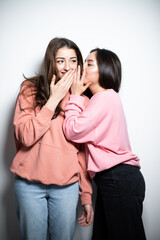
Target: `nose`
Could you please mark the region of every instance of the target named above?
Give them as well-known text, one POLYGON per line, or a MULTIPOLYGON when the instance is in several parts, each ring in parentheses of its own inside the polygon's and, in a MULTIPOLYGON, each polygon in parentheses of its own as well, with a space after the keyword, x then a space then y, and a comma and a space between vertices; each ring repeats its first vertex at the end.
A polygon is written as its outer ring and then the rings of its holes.
POLYGON ((85 76, 86 78, 86 67, 84 63, 83 68, 82 74, 84 78, 85 76))
POLYGON ((87 64, 86 60, 83 65, 83 70, 85 70, 87 65, 87 64))
POLYGON ((66 60, 64 67, 65 70, 69 71, 71 67, 70 68, 70 63, 67 61, 66 60))
POLYGON ((87 66, 86 61, 83 65, 83 74, 86 70, 87 66))

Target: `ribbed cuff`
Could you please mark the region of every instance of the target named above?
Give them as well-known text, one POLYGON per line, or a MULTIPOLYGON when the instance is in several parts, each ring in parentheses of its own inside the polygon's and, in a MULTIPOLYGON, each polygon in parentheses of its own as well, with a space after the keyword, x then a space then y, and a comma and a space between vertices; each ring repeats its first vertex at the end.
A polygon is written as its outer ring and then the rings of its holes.
POLYGON ((81 205, 91 204, 90 205, 92 204, 92 199, 90 194, 83 194, 85 195, 81 195, 81 205))

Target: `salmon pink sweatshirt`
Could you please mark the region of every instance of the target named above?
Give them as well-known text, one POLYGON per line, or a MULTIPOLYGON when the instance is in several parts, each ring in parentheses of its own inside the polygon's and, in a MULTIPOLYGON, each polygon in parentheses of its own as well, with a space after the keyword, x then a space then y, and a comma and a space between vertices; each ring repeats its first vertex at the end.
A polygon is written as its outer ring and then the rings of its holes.
POLYGON ((84 105, 84 98, 80 96, 76 95, 71 95, 69 100, 65 108, 65 119, 63 127, 67 139, 71 140, 77 143, 86 143, 85 146, 87 163, 87 167, 91 177, 94 177, 95 173, 108 169, 116 165, 121 163, 128 164, 140 167, 139 163, 139 159, 136 155, 132 153, 129 140, 126 121, 123 109, 119 95, 113 90, 109 88, 109 90, 99 92, 93 95, 86 107, 84 105))
MULTIPOLYGON (((16 105, 14 119, 14 123, 15 137, 17 152, 10 169, 14 173, 30 181, 38 181, 45 184, 67 185, 79 181, 81 200, 82 205, 85 204, 91 204, 91 197, 92 191, 91 182, 87 171, 84 151, 80 150, 81 145, 66 140, 63 132, 64 112, 60 113, 56 119, 52 119, 54 113, 46 107, 44 105, 41 110, 39 109, 33 110, 29 109, 32 105, 34 100, 32 96, 27 96, 31 93, 28 89, 26 94, 19 94, 16 105)), ((69 97, 68 93, 62 103, 62 107, 69 97)), ((21 89, 25 89, 23 85, 21 89)))

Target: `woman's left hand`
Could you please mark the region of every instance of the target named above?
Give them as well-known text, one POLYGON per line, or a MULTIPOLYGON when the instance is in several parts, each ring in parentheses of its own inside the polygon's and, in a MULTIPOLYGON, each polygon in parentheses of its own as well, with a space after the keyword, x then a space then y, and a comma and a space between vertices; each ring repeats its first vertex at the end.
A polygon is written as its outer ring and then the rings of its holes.
POLYGON ((93 210, 92 205, 88 204, 84 205, 82 207, 82 216, 77 220, 79 220, 79 224, 80 224, 85 227, 87 227, 92 223, 94 214, 93 210))
POLYGON ((80 78, 80 66, 78 66, 78 69, 76 73, 75 72, 75 76, 72 84, 70 90, 71 90, 71 94, 76 95, 82 95, 83 92, 88 88, 91 83, 90 82, 86 84, 84 84, 85 72, 85 70, 83 71, 82 78, 80 78))

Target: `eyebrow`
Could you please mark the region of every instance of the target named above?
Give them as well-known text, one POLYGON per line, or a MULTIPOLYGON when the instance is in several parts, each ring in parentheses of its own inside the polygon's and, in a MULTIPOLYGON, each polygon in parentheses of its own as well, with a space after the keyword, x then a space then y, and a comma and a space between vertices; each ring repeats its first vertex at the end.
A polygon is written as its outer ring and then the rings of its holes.
MULTIPOLYGON (((66 59, 63 57, 56 57, 56 59, 66 59)), ((78 57, 72 57, 69 59, 76 59, 78 57)))
POLYGON ((94 62, 94 60, 90 59, 86 59, 85 62, 87 61, 90 62, 94 62))

